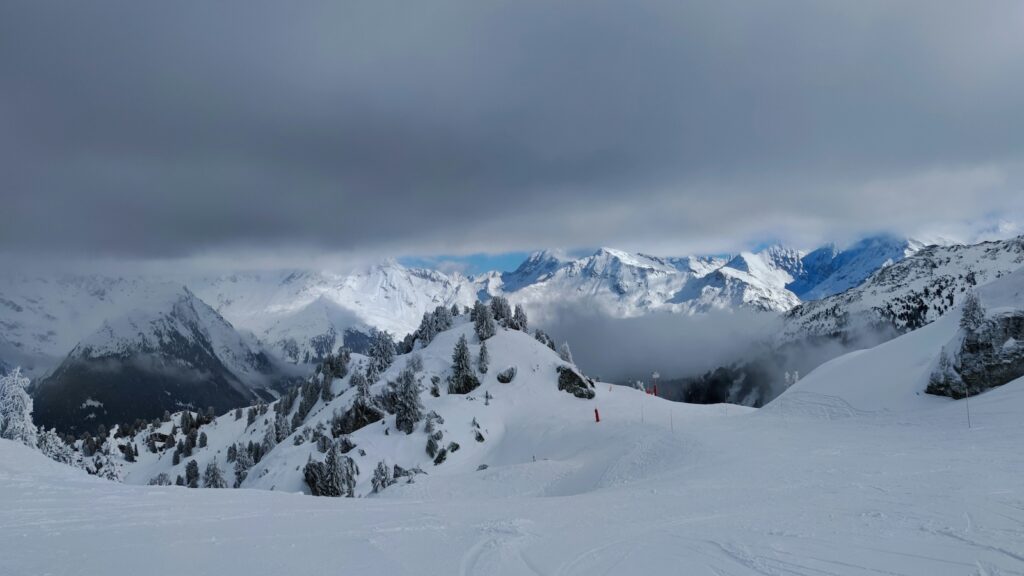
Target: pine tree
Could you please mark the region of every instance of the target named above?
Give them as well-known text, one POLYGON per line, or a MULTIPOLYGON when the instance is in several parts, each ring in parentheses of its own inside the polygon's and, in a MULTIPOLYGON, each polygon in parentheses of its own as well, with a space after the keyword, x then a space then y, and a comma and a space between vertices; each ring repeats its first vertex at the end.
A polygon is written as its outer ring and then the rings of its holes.
POLYGON ((227 483, 217 465, 216 458, 209 462, 204 472, 203 479, 203 488, 227 488, 227 483))
POLYGON ((528 320, 527 315, 522 305, 516 304, 510 328, 526 332, 528 331, 528 320))
POLYGON ((305 479, 313 494, 318 496, 345 497, 353 497, 357 477, 359 472, 358 468, 353 460, 341 452, 340 443, 335 442, 328 451, 325 461, 321 463, 310 459, 304 470, 305 479))
POLYGON ((473 315, 475 332, 478 338, 481 342, 493 336, 496 332, 495 322, 490 308, 482 303, 478 301, 475 306, 473 315))
POLYGON ((449 393, 456 394, 466 394, 479 386, 479 381, 475 375, 472 366, 472 362, 467 340, 464 334, 459 339, 453 352, 452 361, 453 359, 452 374, 449 378, 448 387, 449 393))
POLYGON ((77 467, 81 467, 80 457, 79 453, 75 452, 57 433, 54 429, 47 430, 40 428, 38 432, 37 446, 40 451, 52 460, 77 467))
POLYGON ((495 321, 500 325, 504 327, 508 327, 512 319, 512 311, 508 300, 502 296, 494 296, 490 302, 490 310, 495 321))
POLYGON ((368 351, 368 355, 371 360, 371 364, 375 367, 378 374, 384 372, 392 364, 395 352, 395 348, 393 340, 390 334, 386 331, 374 331, 371 340, 368 351))
POLYGON ((395 385, 395 424, 397 429, 403 431, 407 434, 411 434, 415 428, 416 423, 422 419, 423 406, 420 399, 418 384, 412 371, 404 368, 400 373, 395 385))
POLYGON ((983 324, 985 319, 985 311, 976 292, 972 290, 967 293, 962 308, 960 326, 967 333, 972 334, 978 330, 983 324))
POLYGON ((555 344, 553 339, 543 331, 539 329, 537 329, 534 334, 536 340, 546 345, 553 351, 555 350, 555 344))
POLYGON ((37 444, 37 430, 32 421, 33 400, 26 391, 30 379, 21 376, 20 368, 15 368, 8 375, 0 377, 0 438, 16 441, 35 448, 37 444))
POLYGON ((572 354, 568 342, 563 342, 559 350, 559 355, 562 360, 567 363, 574 364, 572 354))
POLYGON ((372 481, 372 493, 378 493, 394 483, 391 468, 387 466, 383 460, 378 462, 372 481))
POLYGON ((186 483, 189 488, 197 488, 199 485, 200 474, 198 464, 195 460, 190 460, 186 465, 186 483))
POLYGON ((236 457, 234 465, 235 478, 234 487, 239 488, 246 478, 249 470, 255 465, 251 452, 244 448, 240 447, 236 449, 236 457))
POLYGON ((481 344, 478 360, 478 368, 481 374, 487 374, 489 367, 489 353, 487 348, 486 341, 481 344))
POLYGON ((208 443, 208 438, 206 433, 202 432, 199 436, 198 441, 198 447, 203 448, 207 447, 208 443))

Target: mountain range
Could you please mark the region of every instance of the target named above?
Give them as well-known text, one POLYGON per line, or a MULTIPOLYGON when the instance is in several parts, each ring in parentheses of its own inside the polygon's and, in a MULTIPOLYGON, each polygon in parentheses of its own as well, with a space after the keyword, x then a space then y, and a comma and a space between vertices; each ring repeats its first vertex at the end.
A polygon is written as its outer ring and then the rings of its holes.
POLYGON ((807 252, 776 245, 731 256, 660 257, 608 248, 575 259, 554 251, 534 252, 513 271, 468 275, 407 267, 392 259, 348 273, 302 270, 241 272, 217 275, 139 276, 68 275, 0 278, 0 362, 22 366, 35 378, 41 420, 59 425, 82 418, 116 423, 131 411, 117 406, 121 393, 130 389, 145 407, 139 415, 146 418, 182 404, 218 408, 263 398, 343 344, 358 352, 364 350, 372 330, 386 330, 398 339, 417 328, 423 314, 439 306, 464 306, 499 295, 525 307, 543 326, 544 310, 560 306, 580 306, 616 317, 633 317, 655 312, 690 314, 745 308, 772 313, 786 313, 810 298, 831 298, 922 249, 920 242, 896 237, 870 237, 841 250, 831 245, 807 252), (192 383, 204 378, 217 383, 208 394, 196 394, 192 383), (143 394, 141 382, 161 382, 143 394))

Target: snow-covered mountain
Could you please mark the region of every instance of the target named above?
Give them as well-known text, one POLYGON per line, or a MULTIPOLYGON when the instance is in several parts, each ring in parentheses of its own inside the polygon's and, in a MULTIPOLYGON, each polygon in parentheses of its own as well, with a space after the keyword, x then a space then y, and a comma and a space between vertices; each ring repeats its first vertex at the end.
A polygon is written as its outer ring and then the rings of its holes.
POLYGON ((988 283, 1024 266, 1024 236, 1012 239, 988 242, 972 245, 930 246, 917 250, 915 254, 891 265, 880 268, 861 284, 844 292, 819 300, 806 302, 790 311, 786 316, 783 330, 779 333, 779 343, 786 343, 822 337, 849 339, 865 328, 893 329, 897 332, 912 330, 935 320, 959 304, 969 288, 988 283))
MULTIPOLYGON (((593 401, 559 392, 551 373, 560 361, 524 334, 503 331, 489 341, 493 369, 513 361, 520 371, 509 385, 487 378, 474 396, 420 394, 427 408, 439 414, 429 435, 422 420, 410 435, 397 430, 392 414, 349 435, 343 459, 348 474, 358 466, 352 499, 302 497, 289 492, 307 492, 301 470, 327 458, 303 427, 275 444, 248 473, 241 485, 270 490, 215 490, 130 484, 175 480, 193 459, 200 486, 211 462, 233 481, 226 447, 261 443, 277 414, 271 406, 251 421, 229 414, 195 428, 200 444, 175 467, 169 433, 181 414, 155 428, 161 442, 154 454, 146 445, 150 431, 110 440, 126 450, 111 450, 129 485, 105 481, 52 461, 22 445, 0 439, 0 553, 12 574, 75 573, 83 564, 105 574, 246 573, 315 572, 340 561, 359 572, 385 569, 394 574, 589 574, 622 571, 728 574, 1013 574, 1023 572, 1020 445, 1023 441, 1024 377, 962 401, 923 393, 945 347, 959 338, 956 313, 874 348, 844 355, 808 374, 762 410, 672 403, 629 388, 597 385, 593 401), (430 435, 439 432, 442 446, 461 445, 437 465, 424 451, 430 435), (104 547, 113 540, 126 546, 116 555, 104 547), (51 553, 59 535, 63 554, 51 553)), ((1021 308, 1024 278, 1020 272, 978 289, 991 317, 1021 308)), ((450 363, 446 353, 464 325, 438 336, 422 354, 424 385, 450 363)), ((331 383, 337 398, 312 404, 306 421, 322 422, 354 394, 342 378, 331 383)))
POLYGON ((204 409, 209 406, 222 410, 274 397, 273 388, 284 384, 287 378, 273 359, 263 351, 255 338, 241 334, 221 316, 184 287, 172 284, 148 285, 147 300, 136 302, 139 306, 122 315, 104 321, 98 330, 82 339, 50 375, 38 382, 35 393, 37 420, 44 425, 69 430, 157 417, 167 410, 174 411, 188 405, 204 409))
POLYGON ((78 342, 101 327, 104 322, 149 304, 164 282, 183 284, 237 328, 252 332, 274 356, 289 362, 309 365, 342 344, 359 351, 373 329, 386 330, 398 339, 417 328, 423 313, 439 306, 470 306, 475 300, 504 295, 514 304, 522 304, 542 321, 546 308, 577 305, 618 317, 632 317, 660 311, 690 314, 741 307, 770 312, 786 312, 806 297, 840 291, 881 266, 897 261, 917 247, 910 241, 873 237, 842 251, 829 247, 806 253, 777 245, 728 258, 706 257, 665 258, 607 248, 573 259, 552 251, 535 252, 512 272, 488 272, 472 277, 422 268, 408 268, 392 260, 346 273, 300 270, 252 272, 205 276, 167 274, 150 277, 93 276, 0 277, 0 359, 10 365, 22 365, 31 376, 40 377, 53 369, 78 342))
POLYGON ((187 453, 173 459, 176 442, 188 435, 178 414, 157 428, 147 428, 132 436, 113 440, 117 443, 141 448, 135 462, 123 462, 125 482, 145 484, 162 474, 171 480, 186 476, 187 461, 195 459, 202 471, 215 460, 233 484, 235 458, 227 459, 228 451, 247 450, 251 441, 259 444, 257 461, 238 484, 242 487, 310 493, 304 468, 309 461, 323 461, 329 445, 340 444, 355 468, 354 495, 367 495, 374 491, 373 480, 378 463, 383 462, 391 479, 404 485, 418 474, 443 475, 472 472, 484 464, 491 466, 528 460, 533 431, 521 426, 539 419, 556 420, 570 414, 593 420, 595 385, 580 375, 576 368, 528 333, 500 328, 486 343, 490 360, 487 373, 477 371, 481 345, 467 316, 456 317, 454 328, 436 335, 426 347, 395 357, 391 366, 363 391, 356 382, 372 359, 354 354, 344 376, 322 380, 318 375, 297 394, 277 401, 249 417, 246 411, 232 412, 199 427, 205 446, 187 446, 187 453), (453 371, 453 350, 461 337, 467 338, 478 387, 467 393, 450 393, 447 382, 453 371), (403 431, 392 395, 401 394, 399 381, 408 374, 419 406, 416 421, 403 431), (411 472, 408 477, 395 478, 395 468, 411 472), (171 427, 179 424, 178 438, 173 438, 171 427), (156 450, 146 449, 157 435, 156 450))

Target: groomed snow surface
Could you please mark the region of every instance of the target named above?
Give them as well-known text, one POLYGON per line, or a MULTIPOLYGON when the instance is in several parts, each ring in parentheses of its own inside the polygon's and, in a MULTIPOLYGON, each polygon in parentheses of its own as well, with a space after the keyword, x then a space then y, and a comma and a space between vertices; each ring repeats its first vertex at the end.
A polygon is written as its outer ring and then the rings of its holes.
MULTIPOLYGON (((122 485, 87 476, 8 441, 0 441, 0 574, 83 574, 494 574, 804 574, 1024 574, 1024 425, 1024 379, 970 400, 974 429, 966 428, 964 402, 907 394, 889 410, 858 394, 839 395, 841 383, 818 393, 818 376, 810 375, 767 411, 673 404, 628 389, 600 387, 597 402, 580 401, 580 413, 520 422, 518 431, 507 430, 498 448, 519 456, 521 462, 454 474, 420 476, 412 486, 394 486, 377 496, 354 499, 319 498, 266 490, 212 490, 122 485), (593 422, 591 404, 601 409, 602 422, 593 422)), ((892 367, 894 387, 916 386, 918 358, 900 357, 892 367)), ((877 348, 859 356, 883 356, 877 348)))

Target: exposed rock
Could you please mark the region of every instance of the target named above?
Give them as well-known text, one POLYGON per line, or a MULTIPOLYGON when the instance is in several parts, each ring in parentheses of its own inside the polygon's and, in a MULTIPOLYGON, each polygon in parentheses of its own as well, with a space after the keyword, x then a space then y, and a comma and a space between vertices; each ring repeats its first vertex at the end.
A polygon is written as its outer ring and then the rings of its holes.
POLYGON ((997 387, 1024 376, 1024 311, 1014 311, 994 315, 986 319, 978 330, 964 335, 953 358, 946 358, 931 376, 926 393, 961 398, 966 394, 975 395, 991 388, 997 387))
POLYGON ((562 365, 557 368, 558 376, 558 389, 572 394, 578 398, 585 399, 592 399, 595 397, 594 384, 592 380, 583 376, 570 366, 562 365))

